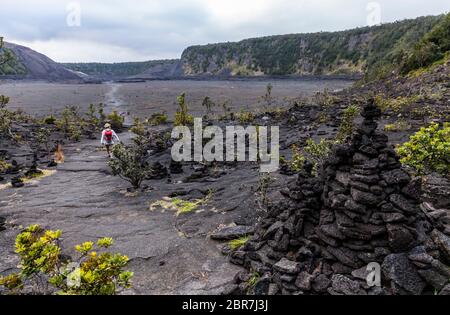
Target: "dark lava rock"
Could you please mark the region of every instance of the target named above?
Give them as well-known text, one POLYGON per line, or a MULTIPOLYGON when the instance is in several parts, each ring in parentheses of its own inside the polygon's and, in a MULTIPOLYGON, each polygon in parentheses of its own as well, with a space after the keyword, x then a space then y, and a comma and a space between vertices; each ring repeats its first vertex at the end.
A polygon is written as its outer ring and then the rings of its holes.
POLYGON ((329 289, 329 293, 333 295, 367 295, 367 293, 361 286, 360 282, 351 279, 340 274, 332 275, 331 281, 333 286, 329 289))
POLYGON ((317 292, 320 293, 322 293, 327 292, 327 288, 330 286, 331 282, 331 281, 326 275, 322 274, 319 274, 312 282, 312 289, 317 292))
POLYGON ((310 291, 311 289, 311 283, 314 278, 314 276, 306 272, 300 272, 295 282, 295 284, 300 290, 305 291, 310 291))
POLYGON ((47 165, 47 167, 52 168, 52 167, 56 167, 58 164, 54 161, 56 160, 51 160, 47 165))
POLYGON ((183 173, 183 164, 180 162, 176 162, 178 161, 171 160, 169 168, 171 174, 179 174, 183 173))
POLYGON ((381 174, 381 176, 385 181, 388 185, 403 185, 408 184, 410 180, 410 176, 407 173, 400 169, 393 169, 395 170, 388 171, 381 174))
POLYGON ((404 227, 400 225, 396 225, 388 224, 387 227, 388 234, 390 247, 396 252, 403 252, 409 250, 414 240, 414 237, 410 231, 404 227))
POLYGON ((289 260, 285 258, 283 258, 279 261, 273 266, 275 270, 276 270, 283 273, 294 274, 299 272, 300 268, 300 264, 296 262, 289 260))
POLYGON ((254 233, 254 227, 248 226, 233 226, 231 227, 227 227, 215 232, 210 235, 211 239, 216 240, 222 241, 227 240, 231 240, 246 236, 254 233))
POLYGON ((0 231, 2 231, 6 229, 5 224, 6 226, 6 218, 2 217, 0 217, 0 231))
POLYGON ((12 187, 17 188, 23 187, 24 185, 22 178, 19 176, 17 177, 15 177, 11 178, 11 183, 12 187))
POLYGON ((269 288, 271 281, 270 277, 266 276, 263 276, 257 281, 253 289, 253 293, 256 295, 268 295, 269 291, 269 288))
POLYGON ((434 242, 437 246, 447 262, 450 263, 450 237, 435 229, 435 230, 432 231, 431 236, 434 242))
MULTIPOLYGON (((410 294, 419 295, 421 294, 426 285, 425 283, 419 275, 416 269, 412 263, 411 263, 406 254, 391 254, 386 257, 382 265, 382 269, 384 276, 388 279, 394 284, 393 289, 395 289, 396 285, 410 294)), ((402 293, 401 291, 395 290, 394 294, 395 293, 402 293)))

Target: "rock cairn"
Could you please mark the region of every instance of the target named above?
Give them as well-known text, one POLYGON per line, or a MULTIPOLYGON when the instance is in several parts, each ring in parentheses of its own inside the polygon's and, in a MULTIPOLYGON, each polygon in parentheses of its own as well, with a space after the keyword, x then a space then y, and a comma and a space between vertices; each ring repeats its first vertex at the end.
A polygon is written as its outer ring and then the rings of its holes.
POLYGON ((449 280, 450 276, 450 240, 449 236, 435 228, 420 209, 416 184, 402 169, 394 149, 388 146, 388 139, 386 135, 377 131, 377 120, 381 113, 372 100, 362 110, 363 121, 349 142, 335 147, 331 156, 324 164, 321 176, 315 177, 311 175, 311 165, 307 164, 296 180, 283 190, 284 200, 271 206, 266 216, 260 221, 253 236, 242 249, 230 254, 231 262, 245 266, 248 271, 239 273, 235 278, 235 284, 228 288, 228 293, 283 294, 416 294, 439 292, 443 294, 450 292, 449 280), (377 263, 381 268, 381 286, 373 286, 367 280, 367 265, 377 263), (259 275, 259 280, 250 288, 247 280, 253 274, 259 275))

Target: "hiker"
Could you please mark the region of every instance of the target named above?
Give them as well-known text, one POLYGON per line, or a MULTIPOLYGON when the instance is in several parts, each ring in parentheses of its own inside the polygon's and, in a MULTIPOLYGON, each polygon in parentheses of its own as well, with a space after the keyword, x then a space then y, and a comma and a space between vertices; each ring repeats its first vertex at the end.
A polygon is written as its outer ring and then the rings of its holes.
POLYGON ((120 143, 120 140, 115 131, 111 129, 111 124, 108 123, 103 127, 106 128, 102 131, 101 144, 106 146, 107 153, 110 158, 112 157, 112 153, 110 151, 111 147, 115 142, 115 140, 120 143))

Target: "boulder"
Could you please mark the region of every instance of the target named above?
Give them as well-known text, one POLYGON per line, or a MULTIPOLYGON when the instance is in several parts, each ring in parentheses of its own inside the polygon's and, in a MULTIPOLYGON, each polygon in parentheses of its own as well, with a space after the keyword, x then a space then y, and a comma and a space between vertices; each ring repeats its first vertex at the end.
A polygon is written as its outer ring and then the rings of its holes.
MULTIPOLYGON (((425 283, 419 275, 416 269, 413 265, 408 258, 407 254, 401 253, 403 254, 393 254, 386 256, 382 264, 382 270, 385 277, 387 279, 404 290, 409 294, 420 295, 425 287, 426 285, 425 283)), ((395 289, 395 286, 392 287, 395 289)))

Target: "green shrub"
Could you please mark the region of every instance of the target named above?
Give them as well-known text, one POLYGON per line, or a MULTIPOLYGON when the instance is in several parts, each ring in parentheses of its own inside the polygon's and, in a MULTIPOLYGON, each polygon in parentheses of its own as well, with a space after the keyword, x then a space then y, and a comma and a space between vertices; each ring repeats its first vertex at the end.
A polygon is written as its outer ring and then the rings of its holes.
POLYGON ((106 117, 107 121, 111 124, 111 128, 116 131, 121 131, 123 127, 124 119, 124 117, 120 116, 117 111, 114 111, 106 117))
POLYGON ((290 162, 290 168, 295 172, 300 172, 303 168, 305 160, 306 160, 304 156, 298 146, 294 144, 294 145, 291 146, 292 152, 292 158, 290 162))
POLYGON ((56 121, 56 117, 54 115, 50 115, 50 116, 45 117, 43 121, 45 123, 43 124, 51 125, 55 125, 56 121))
POLYGON ((75 141, 79 141, 81 137, 81 132, 84 128, 85 124, 84 120, 80 117, 78 107, 74 106, 66 106, 61 114, 61 118, 56 120, 55 124, 59 130, 63 132, 67 138, 75 141))
POLYGON ((4 95, 0 95, 0 108, 3 108, 9 103, 10 99, 10 98, 4 95))
MULTIPOLYGON (((129 288, 133 273, 123 270, 129 260, 127 256, 105 252, 98 254, 93 242, 86 242, 75 247, 80 256, 77 261, 61 260, 61 250, 59 246, 61 231, 44 230, 38 225, 31 225, 17 236, 15 244, 16 253, 20 255, 20 272, 11 274, 0 278, 0 285, 5 287, 13 293, 19 293, 27 283, 32 285, 34 293, 41 294, 49 294, 48 283, 58 290, 57 294, 72 295, 111 295, 116 294, 118 288, 129 288)), ((96 245, 98 249, 104 249, 109 247, 113 244, 113 240, 109 238, 98 239, 96 245)))
POLYGON ((122 144, 115 145, 112 151, 113 157, 108 163, 112 170, 113 176, 118 176, 127 181, 135 188, 139 188, 144 179, 151 175, 152 169, 150 165, 145 160, 146 150, 141 137, 134 138, 135 143, 129 147, 122 144))
POLYGON ((240 123, 245 124, 247 124, 253 122, 255 118, 254 114, 252 112, 248 111, 241 110, 240 112, 236 114, 236 117, 240 123))
POLYGON ((450 123, 445 123, 442 127, 437 123, 433 123, 426 127, 421 128, 418 132, 411 136, 409 141, 398 147, 397 151, 401 158, 401 163, 413 167, 419 174, 423 174, 433 172, 438 172, 445 175, 450 174, 450 123))
POLYGON ((151 116, 147 121, 148 124, 152 126, 156 126, 161 125, 167 123, 168 119, 168 116, 164 113, 155 113, 151 115, 151 116))
POLYGON ((304 148, 304 152, 308 153, 307 159, 311 161, 314 165, 314 173, 317 173, 319 166, 323 164, 326 159, 328 158, 331 151, 332 146, 334 142, 326 139, 322 139, 319 143, 314 142, 312 139, 308 139, 305 147, 304 148))
POLYGON ((3 173, 4 173, 9 170, 12 166, 10 163, 8 163, 2 159, 0 159, 0 174, 3 173))
POLYGON ((179 106, 179 108, 177 111, 175 115, 175 119, 174 124, 176 126, 183 126, 192 125, 193 123, 193 116, 188 113, 188 107, 186 103, 185 97, 185 93, 182 93, 181 95, 177 97, 177 102, 179 106))
POLYGON ((134 122, 132 127, 130 129, 131 132, 139 136, 144 136, 145 134, 145 128, 143 124, 137 116, 135 119, 134 117, 134 122))
POLYGON ((350 105, 344 110, 343 115, 343 116, 336 139, 337 143, 342 143, 347 137, 352 135, 354 128, 354 121, 356 117, 359 113, 360 112, 360 108, 356 105, 350 105))

